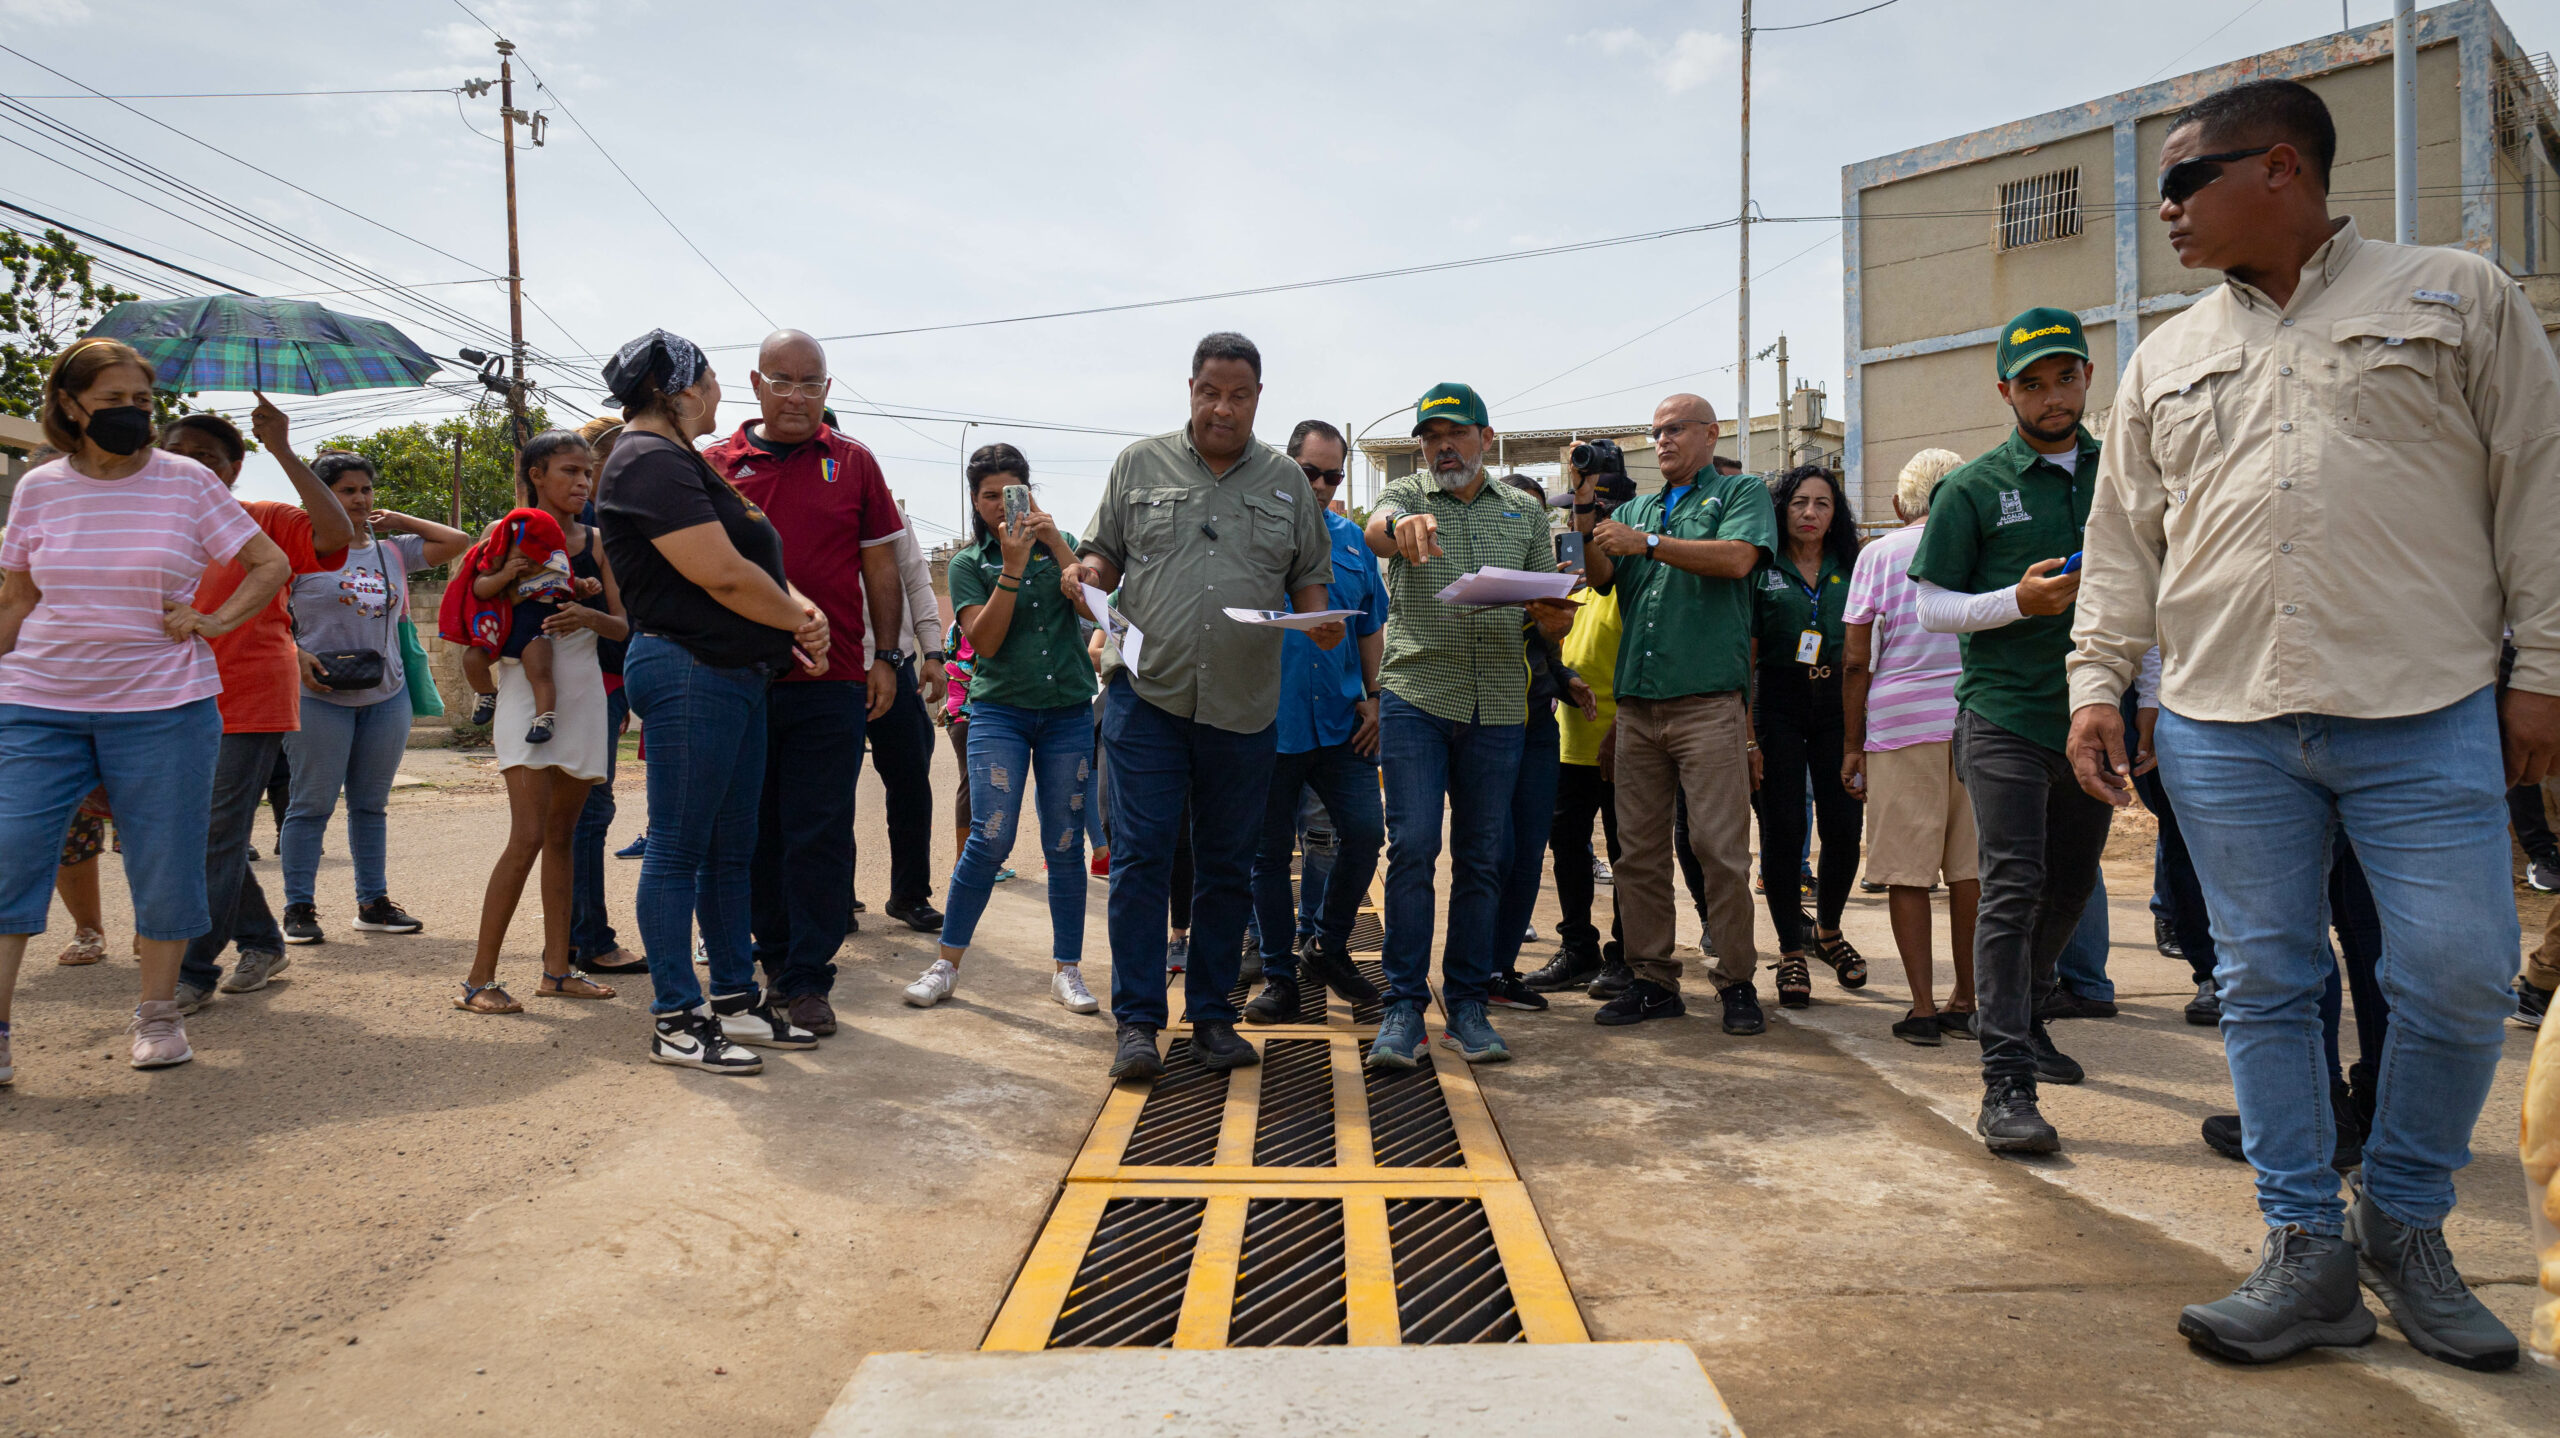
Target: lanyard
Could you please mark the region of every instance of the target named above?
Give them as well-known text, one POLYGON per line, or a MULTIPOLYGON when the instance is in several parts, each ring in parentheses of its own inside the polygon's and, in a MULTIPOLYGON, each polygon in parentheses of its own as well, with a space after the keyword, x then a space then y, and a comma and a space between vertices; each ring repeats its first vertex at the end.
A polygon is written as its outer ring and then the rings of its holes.
POLYGON ((1796 587, 1802 590, 1808 600, 1814 621, 1818 623, 1819 617, 1820 572, 1818 567, 1816 580, 1809 583, 1802 578, 1800 571, 1789 561, 1778 566, 1796 587))

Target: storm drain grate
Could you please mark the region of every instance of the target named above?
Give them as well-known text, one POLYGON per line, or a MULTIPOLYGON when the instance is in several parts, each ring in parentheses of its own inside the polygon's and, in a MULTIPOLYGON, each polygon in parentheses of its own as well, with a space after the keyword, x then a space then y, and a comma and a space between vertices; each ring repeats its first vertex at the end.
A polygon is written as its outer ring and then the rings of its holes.
POLYGON ((1164 1075, 1154 1083, 1129 1140, 1123 1162, 1133 1165, 1206 1166, 1214 1161, 1231 1078, 1228 1071, 1206 1069, 1193 1057, 1188 1038, 1176 1038, 1167 1049, 1164 1075))
POLYGON ((1328 1039, 1268 1039, 1263 1049, 1253 1162, 1261 1167, 1330 1167, 1336 1163, 1332 1046, 1328 1039))
POLYGON ((1389 987, 1383 964, 1380 960, 1355 960, 1355 966, 1368 980, 1381 997, 1377 1000, 1354 1005, 1354 1018, 1357 1023, 1374 1024, 1382 1020, 1386 992, 1389 987))
POLYGON ((1345 1239, 1342 1201, 1335 1199, 1253 1199, 1247 1207, 1239 1269, 1227 1339, 1229 1347, 1344 1345, 1348 1342, 1345 1239))
POLYGON ((1525 1342, 1521 1321, 1482 1201, 1456 1198, 1405 1198, 1386 1201, 1402 1342, 1409 1344, 1459 1344, 1525 1342))
POLYGON ((1364 1065, 1370 1045, 1365 1040, 1360 1043, 1374 1163, 1381 1168, 1464 1167, 1465 1155, 1434 1065, 1427 1060, 1413 1069, 1368 1068, 1364 1065))
POLYGON ((1354 954, 1375 953, 1383 949, 1384 933, 1382 917, 1375 909, 1364 909, 1357 917, 1346 943, 1347 951, 1354 954))
POLYGON ((1107 1205, 1048 1339, 1048 1347, 1170 1347, 1177 1329, 1206 1202, 1202 1199, 1149 1198, 1113 1200, 1107 1205))

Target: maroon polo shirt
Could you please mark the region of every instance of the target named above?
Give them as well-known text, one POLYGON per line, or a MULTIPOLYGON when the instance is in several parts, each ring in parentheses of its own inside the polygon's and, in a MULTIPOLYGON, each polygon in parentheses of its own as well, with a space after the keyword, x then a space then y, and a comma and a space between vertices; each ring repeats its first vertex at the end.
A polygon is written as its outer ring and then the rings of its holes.
MULTIPOLYGON (((905 525, 875 458, 862 443, 822 425, 811 439, 778 454, 750 437, 751 422, 702 454, 705 460, 765 514, 781 537, 786 578, 827 616, 833 637, 829 666, 821 681, 860 681, 868 672, 870 655, 855 653, 866 630, 861 551, 892 540, 905 525)), ((803 681, 811 677, 795 666, 785 681, 803 681)))

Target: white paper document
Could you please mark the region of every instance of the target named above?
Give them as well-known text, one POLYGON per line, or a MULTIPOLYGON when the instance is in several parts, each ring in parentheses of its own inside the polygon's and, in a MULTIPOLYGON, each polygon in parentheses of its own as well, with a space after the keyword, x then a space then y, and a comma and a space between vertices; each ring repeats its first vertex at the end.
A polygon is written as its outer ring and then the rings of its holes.
POLYGON ((1568 573, 1525 571, 1488 565, 1458 579, 1437 593, 1437 598, 1446 603, 1463 606, 1489 606, 1521 603, 1532 600, 1565 598, 1582 576, 1568 573))
POLYGON ((1274 627, 1291 630, 1308 631, 1336 621, 1356 616, 1362 612, 1354 609, 1332 609, 1308 612, 1251 609, 1227 606, 1223 611, 1227 617, 1243 624, 1274 627))

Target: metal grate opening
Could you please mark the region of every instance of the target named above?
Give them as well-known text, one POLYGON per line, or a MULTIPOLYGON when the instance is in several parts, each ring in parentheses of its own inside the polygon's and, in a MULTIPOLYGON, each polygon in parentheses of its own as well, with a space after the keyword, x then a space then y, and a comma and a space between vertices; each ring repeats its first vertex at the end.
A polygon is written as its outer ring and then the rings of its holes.
POLYGON ((1356 967, 1368 980, 1381 997, 1377 1000, 1353 1005, 1355 1023, 1376 1024, 1383 1019, 1384 995, 1389 987, 1382 961, 1362 959, 1354 961, 1356 967))
POLYGON ((1346 1345, 1347 1341, 1345 1243, 1341 1201, 1330 1199, 1254 1199, 1248 1206, 1228 1337, 1229 1347, 1346 1345))
POLYGON ((1384 934, 1382 916, 1375 910, 1363 910, 1358 915, 1346 942, 1346 950, 1352 954, 1375 953, 1383 949, 1384 934))
POLYGON ((1229 1071, 1205 1069, 1193 1056, 1188 1038, 1176 1038, 1167 1048, 1165 1072, 1154 1084, 1142 1108, 1121 1161, 1126 1165, 1207 1166, 1214 1161, 1230 1080, 1229 1071))
POLYGON ((1116 1199, 1108 1204, 1047 1341, 1049 1347, 1169 1347, 1176 1331, 1206 1201, 1202 1199, 1116 1199))
POLYGON ((2075 166, 1999 185, 1998 249, 2004 251, 2066 239, 2081 234, 2080 169, 2075 166))
POLYGON ((1265 1167, 1331 1167, 1336 1161, 1331 1042, 1320 1039, 1269 1039, 1263 1048, 1253 1163, 1265 1167))
POLYGON ((1390 1199, 1386 1204, 1402 1341, 1407 1344, 1509 1343, 1526 1341, 1492 1232, 1479 1200, 1449 1199, 1390 1199))
POLYGON ((1366 1039, 1360 1042, 1374 1161, 1379 1167, 1411 1168, 1464 1167, 1465 1159, 1434 1065, 1427 1061, 1412 1069, 1369 1068, 1364 1064, 1370 1045, 1366 1039))

